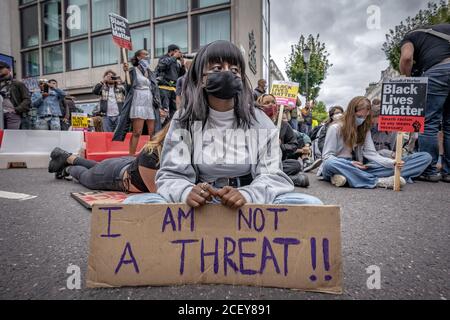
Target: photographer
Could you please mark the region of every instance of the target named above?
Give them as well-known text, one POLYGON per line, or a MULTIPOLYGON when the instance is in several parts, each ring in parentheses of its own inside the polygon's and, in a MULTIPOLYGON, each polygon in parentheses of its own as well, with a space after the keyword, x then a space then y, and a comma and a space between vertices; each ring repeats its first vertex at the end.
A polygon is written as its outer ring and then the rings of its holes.
POLYGON ((156 76, 160 91, 162 108, 169 113, 169 118, 171 119, 177 109, 176 104, 176 83, 179 78, 185 75, 186 71, 184 58, 180 48, 176 45, 170 45, 168 48, 168 53, 160 58, 156 70, 156 76))
POLYGON ((25 120, 30 107, 30 94, 25 85, 21 82, 14 80, 11 71, 11 67, 7 64, 3 62, 0 62, 0 85, 1 107, 4 115, 0 121, 4 122, 4 129, 10 129, 14 130, 23 129, 28 129, 25 125, 26 121, 25 120))
POLYGON ((32 107, 37 109, 37 115, 36 130, 44 130, 61 131, 60 117, 62 116, 60 105, 66 95, 64 91, 58 88, 58 84, 56 80, 52 79, 53 80, 41 80, 39 83, 40 91, 34 92, 31 98, 32 107))
POLYGON ((114 71, 110 70, 105 72, 103 80, 94 87, 93 92, 95 95, 100 96, 100 111, 102 118, 104 132, 114 132, 118 123, 119 116, 123 108, 126 94, 126 90, 121 84, 121 80, 114 71))

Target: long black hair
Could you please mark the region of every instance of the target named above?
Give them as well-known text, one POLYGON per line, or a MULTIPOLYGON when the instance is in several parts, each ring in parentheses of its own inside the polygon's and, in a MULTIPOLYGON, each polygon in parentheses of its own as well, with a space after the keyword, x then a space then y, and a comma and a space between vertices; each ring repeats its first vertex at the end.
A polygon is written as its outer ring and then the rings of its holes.
POLYGON ((238 128, 249 128, 256 119, 252 92, 250 83, 246 75, 245 61, 240 49, 230 42, 221 40, 210 43, 202 48, 196 56, 190 68, 183 86, 183 95, 181 103, 181 116, 179 120, 182 128, 187 129, 196 121, 201 121, 204 127, 209 115, 209 107, 208 96, 203 85, 203 76, 209 64, 220 63, 227 63, 238 66, 241 71, 243 85, 243 89, 234 99, 234 110, 237 121, 238 128))

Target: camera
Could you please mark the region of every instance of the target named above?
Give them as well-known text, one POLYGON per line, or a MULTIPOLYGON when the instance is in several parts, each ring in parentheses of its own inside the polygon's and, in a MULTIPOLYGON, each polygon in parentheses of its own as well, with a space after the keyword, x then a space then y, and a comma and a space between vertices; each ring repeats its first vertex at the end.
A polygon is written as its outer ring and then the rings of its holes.
POLYGON ((111 76, 111 80, 114 81, 120 80, 120 77, 118 76, 111 76))
POLYGON ((187 59, 192 60, 196 57, 196 54, 185 54, 184 53, 183 58, 187 59))
POLYGON ((44 85, 43 92, 45 93, 49 93, 49 87, 48 83, 45 83, 44 85))

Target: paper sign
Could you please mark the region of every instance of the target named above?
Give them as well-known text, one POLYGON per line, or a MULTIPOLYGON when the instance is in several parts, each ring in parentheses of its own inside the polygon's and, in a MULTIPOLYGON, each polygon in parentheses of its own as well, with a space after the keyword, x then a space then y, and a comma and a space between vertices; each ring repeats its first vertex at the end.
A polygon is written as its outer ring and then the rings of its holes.
POLYGON ((275 96, 278 105, 296 106, 297 98, 299 91, 299 85, 298 83, 282 81, 274 81, 272 87, 271 94, 275 96))
POLYGON ((130 206, 112 205, 94 206, 91 225, 91 235, 87 287, 91 288, 133 286, 168 286, 194 284, 222 284, 288 288, 337 294, 342 293, 342 275, 340 221, 340 211, 338 207, 326 206, 286 206, 248 205, 239 210, 233 210, 217 205, 209 205, 197 210, 192 209, 185 205, 134 205, 130 206))
POLYGON ((132 44, 131 34, 128 20, 123 17, 113 13, 109 14, 110 19, 110 23, 113 40, 115 44, 121 48, 124 48, 131 51, 133 47, 132 44))
POLYGON ((89 119, 87 114, 77 113, 72 113, 72 118, 71 123, 73 128, 78 129, 82 129, 89 128, 89 119))
POLYGON ((425 115, 427 99, 427 94, 428 78, 396 78, 383 83, 382 92, 382 105, 379 120, 379 131, 396 132, 412 132, 423 133, 425 125, 425 115))

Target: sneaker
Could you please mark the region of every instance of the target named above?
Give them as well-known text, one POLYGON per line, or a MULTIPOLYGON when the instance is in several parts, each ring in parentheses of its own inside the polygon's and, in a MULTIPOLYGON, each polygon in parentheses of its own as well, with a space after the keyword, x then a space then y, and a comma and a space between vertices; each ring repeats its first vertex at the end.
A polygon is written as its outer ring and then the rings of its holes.
POLYGON ((416 180, 421 181, 436 183, 437 183, 442 180, 443 181, 444 181, 442 176, 439 174, 435 174, 437 175, 431 175, 429 176, 423 175, 417 178, 416 180))
POLYGON ((344 176, 340 175, 335 175, 331 178, 331 182, 334 186, 338 187, 342 187, 347 183, 347 179, 344 176))
POLYGON ((305 166, 304 172, 309 172, 314 170, 320 167, 323 161, 322 159, 317 159, 317 160, 313 162, 310 166, 306 167, 305 166))
POLYGON ((68 181, 72 181, 73 179, 70 175, 70 174, 67 169, 70 167, 65 167, 62 171, 55 173, 55 179, 59 180, 63 180, 63 179, 68 181))
MULTIPOLYGON (((386 178, 379 178, 376 186, 377 188, 394 189, 394 185, 395 177, 393 176, 386 178)), ((406 180, 402 177, 400 177, 400 183, 401 187, 405 186, 406 184, 406 180)))
POLYGON ((310 184, 309 179, 307 175, 302 173, 300 173, 298 174, 290 177, 296 187, 306 188, 309 187, 310 184))
POLYGON ((450 183, 450 175, 442 175, 442 177, 441 181, 446 183, 450 183))
POLYGON ((52 152, 50 156, 51 158, 48 169, 49 173, 58 173, 62 171, 67 164, 67 160, 72 154, 69 153, 59 148, 55 148, 52 152))

